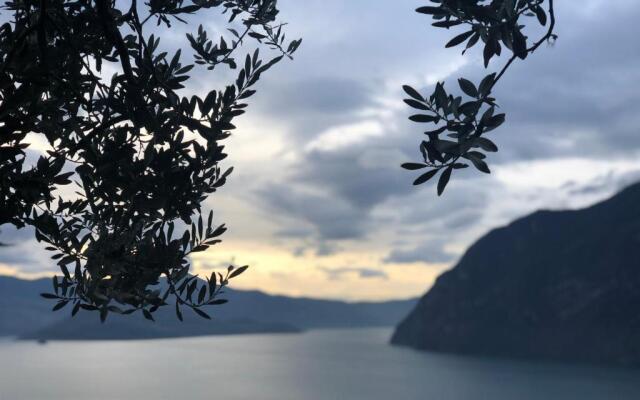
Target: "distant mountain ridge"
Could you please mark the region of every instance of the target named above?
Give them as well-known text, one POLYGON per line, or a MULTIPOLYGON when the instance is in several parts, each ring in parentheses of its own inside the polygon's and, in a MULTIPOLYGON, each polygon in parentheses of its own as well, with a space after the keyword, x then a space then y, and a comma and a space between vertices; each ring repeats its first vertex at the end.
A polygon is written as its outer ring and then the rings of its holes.
POLYGON ((479 355, 640 366, 640 183, 624 190, 612 198, 588 208, 575 211, 540 211, 488 233, 469 248, 456 267, 440 276, 430 291, 422 297, 412 312, 397 327, 391 343, 426 350, 479 355))
POLYGON ((227 304, 210 308, 213 321, 205 320, 184 309, 185 323, 178 321, 174 314, 173 307, 167 307, 155 314, 157 322, 153 323, 144 319, 141 315, 122 316, 110 314, 106 324, 100 324, 97 313, 81 312, 73 319, 69 317, 70 308, 51 313, 52 302, 41 298, 38 293, 51 291, 50 279, 28 281, 0 275, 0 336, 19 336, 25 339, 54 340, 131 339, 139 339, 227 334, 262 333, 295 333, 305 329, 322 328, 393 326, 407 314, 418 299, 381 302, 363 302, 359 303, 268 295, 258 291, 248 291, 228 290, 226 297, 230 300, 227 304))

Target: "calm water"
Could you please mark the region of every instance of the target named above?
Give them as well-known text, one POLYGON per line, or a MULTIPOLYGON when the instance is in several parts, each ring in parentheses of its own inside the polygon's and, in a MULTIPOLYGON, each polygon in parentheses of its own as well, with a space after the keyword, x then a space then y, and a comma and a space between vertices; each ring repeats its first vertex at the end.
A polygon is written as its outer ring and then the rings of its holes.
POLYGON ((0 400, 98 400, 218 399, 285 400, 347 400, 462 399, 466 400, 593 399, 640 399, 640 371, 553 365, 538 365, 516 362, 474 359, 417 352, 386 345, 391 329, 362 329, 313 331, 298 335, 257 335, 128 342, 55 342, 44 345, 0 340, 0 400))

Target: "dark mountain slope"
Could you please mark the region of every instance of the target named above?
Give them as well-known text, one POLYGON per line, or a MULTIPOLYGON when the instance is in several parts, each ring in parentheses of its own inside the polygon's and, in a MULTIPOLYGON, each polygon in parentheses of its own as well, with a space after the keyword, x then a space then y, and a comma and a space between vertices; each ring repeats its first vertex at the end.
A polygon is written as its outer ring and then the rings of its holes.
POLYGON ((471 246, 455 268, 443 274, 406 319, 398 325, 391 343, 427 350, 493 356, 517 357, 582 362, 607 363, 640 366, 640 184, 635 184, 608 200, 586 209, 575 211, 540 211, 491 232, 471 246))
POLYGON ((40 293, 50 291, 52 284, 50 280, 44 279, 32 281, 26 280, 22 280, 10 277, 0 276, 0 336, 14 336, 22 333, 31 331, 48 324, 54 322, 64 317, 60 314, 51 312, 52 304, 40 297, 40 293))
POLYGON ((217 315, 224 318, 231 318, 235 316, 246 316, 258 321, 284 321, 302 329, 383 326, 393 326, 406 316, 418 299, 389 301, 383 302, 363 302, 355 303, 332 300, 324 300, 305 298, 294 298, 282 296, 272 296, 256 291, 244 291, 237 295, 233 292, 230 302, 217 309, 217 315))
POLYGON ((184 310, 185 322, 181 323, 175 318, 173 307, 168 307, 157 315, 157 323, 148 322, 140 314, 124 317, 113 314, 109 316, 106 324, 100 324, 96 313, 81 312, 73 319, 69 318, 70 307, 54 313, 50 311, 54 303, 41 298, 38 293, 51 291, 50 280, 26 281, 0 275, 0 336, 18 336, 31 339, 81 340, 86 339, 137 339, 222 334, 290 332, 314 328, 384 326, 393 326, 405 316, 416 303, 416 299, 384 302, 360 303, 275 296, 256 291, 239 291, 229 290, 225 297, 229 299, 229 303, 208 310, 214 319, 210 321, 198 317, 188 310, 184 310))
POLYGON ((213 321, 203 319, 195 315, 188 315, 183 322, 179 322, 172 313, 173 310, 168 310, 157 311, 154 317, 155 322, 150 322, 139 315, 127 316, 112 314, 105 323, 101 323, 96 313, 79 313, 75 318, 66 318, 44 327, 38 330, 20 335, 20 339, 28 340, 132 340, 219 335, 262 333, 299 333, 299 329, 288 324, 276 322, 261 322, 248 319, 217 319, 213 321))

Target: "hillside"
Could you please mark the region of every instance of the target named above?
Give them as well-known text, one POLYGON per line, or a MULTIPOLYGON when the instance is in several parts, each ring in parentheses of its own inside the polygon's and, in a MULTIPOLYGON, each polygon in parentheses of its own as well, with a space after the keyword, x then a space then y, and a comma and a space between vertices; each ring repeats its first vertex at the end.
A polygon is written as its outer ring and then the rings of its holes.
POLYGON ((106 324, 100 324, 96 313, 82 312, 73 319, 69 317, 70 308, 53 313, 50 310, 54 303, 41 298, 38 293, 50 291, 50 280, 27 281, 9 277, 0 277, 0 336, 20 336, 27 339, 60 340, 111 339, 140 339, 162 337, 194 336, 219 334, 264 333, 292 333, 307 329, 348 327, 393 326, 407 314, 417 300, 410 300, 364 303, 352 303, 340 301, 310 299, 268 295, 258 291, 243 291, 229 290, 225 297, 229 299, 230 303, 210 309, 213 321, 205 320, 185 309, 185 323, 176 320, 172 306, 157 314, 157 323, 148 322, 140 315, 125 317, 111 314, 106 324))
POLYGON ((433 287, 419 302, 413 311, 398 325, 391 343, 427 350, 479 355, 640 366, 640 184, 635 184, 608 200, 585 209, 574 211, 540 211, 492 231, 471 246, 456 267, 440 276, 433 287))

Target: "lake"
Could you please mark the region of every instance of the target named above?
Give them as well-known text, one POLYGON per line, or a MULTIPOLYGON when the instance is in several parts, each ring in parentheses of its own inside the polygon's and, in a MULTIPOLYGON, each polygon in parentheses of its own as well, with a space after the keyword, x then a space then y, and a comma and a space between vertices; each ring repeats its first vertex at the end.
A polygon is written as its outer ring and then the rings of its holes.
POLYGON ((0 340, 0 400, 123 400, 196 399, 309 400, 389 400, 421 399, 450 400, 609 399, 640 399, 640 371, 594 367, 539 364, 511 361, 481 359, 419 352, 387 345, 392 329, 315 330, 302 334, 272 335, 223 336, 146 341, 82 342, 52 342, 45 344, 0 340))

